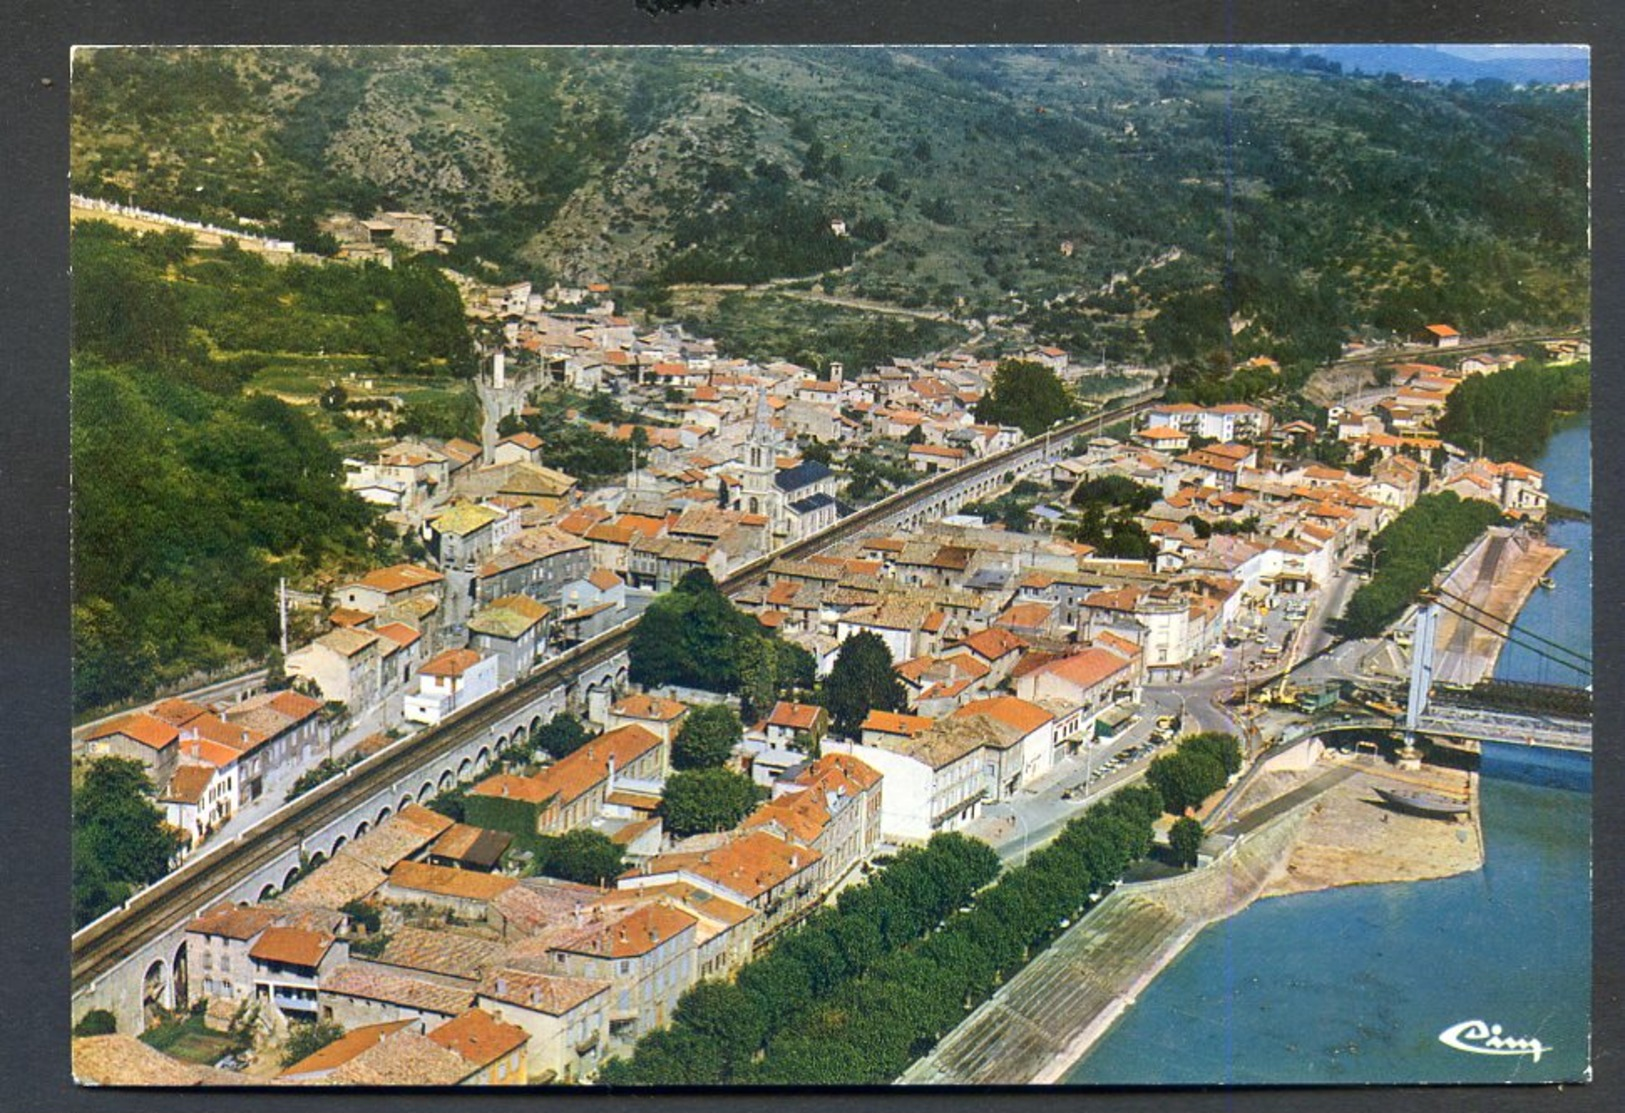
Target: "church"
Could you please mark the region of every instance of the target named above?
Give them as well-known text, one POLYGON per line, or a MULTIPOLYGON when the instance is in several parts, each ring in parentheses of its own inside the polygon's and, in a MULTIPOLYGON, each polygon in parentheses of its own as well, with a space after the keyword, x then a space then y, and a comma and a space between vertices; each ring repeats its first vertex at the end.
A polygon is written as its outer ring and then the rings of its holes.
POLYGON ((758 393, 756 411, 740 470, 739 509, 751 514, 760 514, 769 520, 773 547, 797 540, 835 523, 837 517, 836 480, 833 471, 825 464, 805 460, 791 468, 779 469, 777 459, 782 443, 779 433, 771 426, 766 390, 758 393))

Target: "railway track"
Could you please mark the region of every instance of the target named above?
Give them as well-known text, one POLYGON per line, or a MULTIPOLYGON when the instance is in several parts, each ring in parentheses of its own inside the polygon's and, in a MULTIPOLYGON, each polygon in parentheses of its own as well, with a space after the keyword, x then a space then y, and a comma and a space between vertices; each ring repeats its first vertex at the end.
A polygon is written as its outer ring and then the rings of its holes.
MULTIPOLYGON (((418 768, 453 750, 586 671, 626 650, 636 621, 625 623, 549 660, 530 675, 425 731, 364 760, 233 839, 186 862, 182 867, 73 934, 71 980, 76 992, 106 974, 155 936, 228 897, 240 882, 298 846, 306 836, 351 811, 358 801, 415 774, 418 768)), ((926 479, 858 511, 818 533, 789 544, 736 570, 718 585, 730 595, 762 580, 775 560, 800 558, 823 550, 885 522, 913 504, 973 479, 1020 467, 1080 434, 1095 433, 1136 415, 1156 398, 1148 391, 1115 408, 1054 429, 1014 447, 926 479)))

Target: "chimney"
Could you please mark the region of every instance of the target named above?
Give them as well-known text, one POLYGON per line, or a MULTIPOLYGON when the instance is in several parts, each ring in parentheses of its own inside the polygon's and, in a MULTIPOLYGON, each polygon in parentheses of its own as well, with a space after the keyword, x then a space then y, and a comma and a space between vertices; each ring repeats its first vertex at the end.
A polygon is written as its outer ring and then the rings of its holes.
POLYGON ((502 996, 506 994, 507 990, 507 983, 505 978, 499 976, 495 981, 494 989, 498 996, 502 996))

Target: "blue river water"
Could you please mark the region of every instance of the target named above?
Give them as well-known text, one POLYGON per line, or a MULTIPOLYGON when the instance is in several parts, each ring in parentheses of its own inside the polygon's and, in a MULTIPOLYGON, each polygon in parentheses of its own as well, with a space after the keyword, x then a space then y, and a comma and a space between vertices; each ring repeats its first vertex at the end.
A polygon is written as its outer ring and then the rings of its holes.
MULTIPOLYGON (((1580 1080, 1589 1070, 1591 792, 1547 785, 1539 769, 1524 778, 1513 758, 1490 765, 1480 783, 1486 861, 1482 871, 1428 882, 1356 887, 1265 900, 1205 930, 1152 984, 1065 1080, 1077 1085, 1542 1082, 1580 1080), (1458 1050, 1438 1038, 1448 1029, 1473 1019, 1501 1027, 1502 1036, 1539 1040, 1542 1055, 1489 1055, 1458 1050)), ((1590 524, 1557 523, 1551 539, 1570 550, 1553 572, 1555 590, 1536 592, 1516 626, 1591 654, 1590 524)), ((1590 431, 1588 418, 1558 431, 1539 462, 1553 500, 1578 509, 1590 506, 1590 431)), ((1498 678, 1574 684, 1576 677, 1510 644, 1497 665, 1498 678)))

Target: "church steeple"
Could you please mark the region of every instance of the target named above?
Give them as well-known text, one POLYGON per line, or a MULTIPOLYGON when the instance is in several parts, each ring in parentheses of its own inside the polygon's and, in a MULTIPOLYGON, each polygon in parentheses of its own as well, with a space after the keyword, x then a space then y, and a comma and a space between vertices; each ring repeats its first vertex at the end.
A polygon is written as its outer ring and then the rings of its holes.
POLYGON ((768 402, 767 390, 764 386, 758 390, 754 419, 747 444, 747 468, 752 472, 772 472, 776 461, 776 434, 771 425, 771 412, 768 402))
POLYGON ((745 449, 741 480, 740 507, 749 513, 766 515, 776 528, 779 516, 778 493, 775 483, 777 464, 777 435, 771 424, 766 387, 758 390, 754 418, 745 449))

